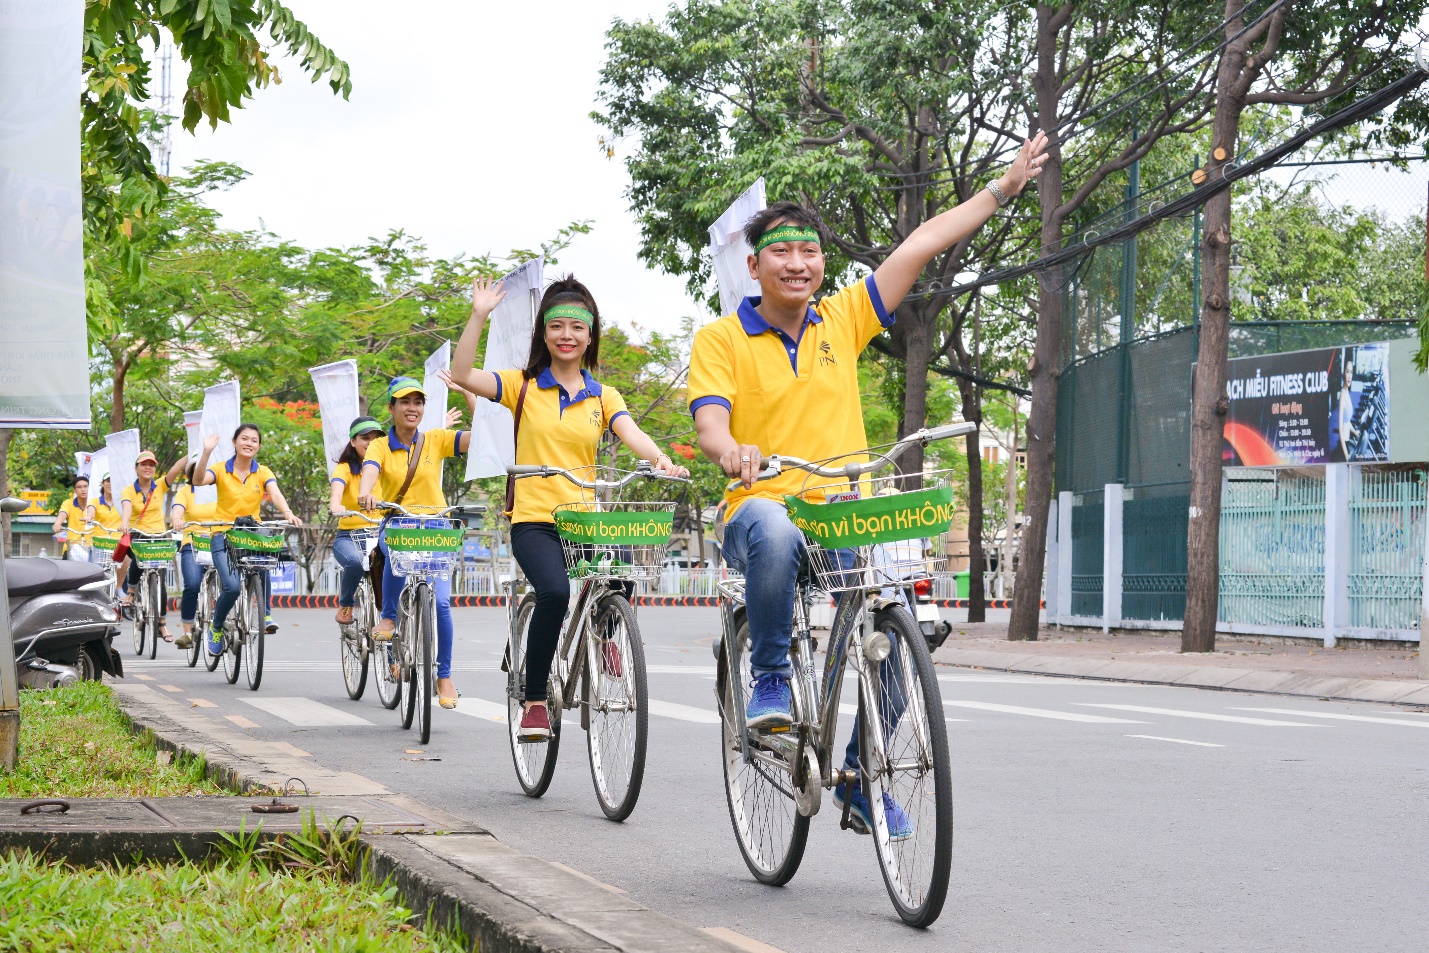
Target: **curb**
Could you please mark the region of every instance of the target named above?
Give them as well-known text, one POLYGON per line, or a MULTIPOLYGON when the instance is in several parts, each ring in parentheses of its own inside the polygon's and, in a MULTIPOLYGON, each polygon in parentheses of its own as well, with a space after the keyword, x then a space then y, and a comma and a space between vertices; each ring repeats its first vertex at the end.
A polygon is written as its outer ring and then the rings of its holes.
POLYGON ((1410 706, 1429 706, 1429 681, 1349 678, 1215 666, 1197 666, 1000 652, 944 647, 934 652, 934 661, 950 666, 1021 674, 1046 675, 1141 684, 1175 686, 1238 692, 1410 706))
POLYGON ((395 805, 436 822, 430 832, 363 832, 364 866, 379 882, 390 879, 416 917, 441 925, 456 924, 482 953, 687 953, 737 953, 739 948, 677 919, 659 913, 628 898, 623 892, 510 848, 469 821, 385 789, 381 784, 354 774, 324 769, 286 743, 259 742, 144 686, 114 685, 115 695, 132 729, 179 757, 204 757, 207 776, 237 791, 277 791, 288 777, 301 776, 315 792, 327 795, 366 795, 366 801, 395 805))

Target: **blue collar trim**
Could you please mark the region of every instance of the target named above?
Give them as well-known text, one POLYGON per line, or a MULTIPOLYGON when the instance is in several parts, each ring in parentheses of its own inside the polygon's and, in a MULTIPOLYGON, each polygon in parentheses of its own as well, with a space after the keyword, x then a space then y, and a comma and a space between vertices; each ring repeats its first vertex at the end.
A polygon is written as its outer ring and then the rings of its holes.
MULTIPOLYGON (((236 461, 236 452, 227 462, 225 465, 227 471, 230 475, 234 474, 234 465, 236 461)), ((258 467, 256 455, 252 460, 249 472, 249 476, 256 471, 258 467)))
MULTIPOLYGON (((740 322, 747 335, 755 336, 774 329, 759 313, 756 309, 763 299, 759 296, 745 297, 739 307, 737 313, 740 322)), ((822 317, 810 306, 807 310, 805 321, 805 326, 810 323, 817 324, 822 323, 822 317)))
POLYGON ((395 425, 388 431, 387 437, 390 449, 395 452, 401 450, 410 452, 411 447, 405 444, 399 439, 395 425))
POLYGON ((543 389, 560 388, 563 399, 563 404, 574 404, 589 396, 600 397, 602 393, 602 386, 586 369, 582 368, 583 388, 573 396, 567 396, 554 377, 549 366, 541 372, 536 379, 537 386, 543 389))

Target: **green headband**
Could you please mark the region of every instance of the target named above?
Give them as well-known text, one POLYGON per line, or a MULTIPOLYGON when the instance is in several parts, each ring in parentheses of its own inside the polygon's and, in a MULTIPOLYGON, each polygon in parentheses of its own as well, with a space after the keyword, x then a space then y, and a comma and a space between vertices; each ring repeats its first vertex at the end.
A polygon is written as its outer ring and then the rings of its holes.
POLYGON ((384 429, 380 424, 373 420, 355 422, 350 428, 349 434, 350 438, 355 438, 361 434, 369 431, 382 432, 384 429))
POLYGON ((764 232, 754 250, 756 255, 771 244, 784 242, 799 241, 812 242, 816 244, 821 244, 820 236, 816 230, 808 227, 792 225, 782 225, 764 232))
POLYGON ((579 305, 555 305, 544 312, 543 319, 547 321, 557 318, 571 318, 581 321, 592 329, 595 321, 593 314, 588 310, 580 306, 579 305))

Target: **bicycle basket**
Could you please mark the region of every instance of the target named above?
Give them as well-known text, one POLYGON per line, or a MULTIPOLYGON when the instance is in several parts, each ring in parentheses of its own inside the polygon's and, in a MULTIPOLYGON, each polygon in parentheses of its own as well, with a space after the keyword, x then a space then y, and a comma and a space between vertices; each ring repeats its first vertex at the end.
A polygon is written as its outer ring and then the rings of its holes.
POLYGON ((657 579, 671 538, 675 502, 630 502, 561 504, 553 512, 557 533, 561 538, 568 575, 574 579, 595 575, 627 579, 657 579))
POLYGON ((202 535, 195 533, 191 538, 195 563, 199 566, 208 567, 213 565, 211 549, 211 537, 207 535, 202 535))
POLYGON ((276 568, 279 554, 283 551, 285 535, 281 528, 273 527, 232 528, 226 535, 226 542, 234 552, 240 564, 246 568, 271 569, 276 568))
POLYGON ((460 522, 438 517, 394 517, 386 521, 383 537, 388 553, 389 562, 395 574, 403 576, 426 573, 444 575, 450 572, 460 556, 465 526, 460 522))
POLYGON ((131 553, 141 569, 160 569, 172 564, 177 553, 178 543, 172 539, 160 538, 150 539, 134 537, 131 544, 131 553))
POLYGON ((803 533, 810 566, 820 589, 829 592, 899 586, 941 570, 947 557, 932 553, 927 541, 948 531, 954 514, 949 470, 922 474, 923 489, 905 489, 911 477, 900 475, 871 479, 864 477, 854 489, 846 483, 803 488, 814 501, 791 495, 785 498, 790 518, 803 533))

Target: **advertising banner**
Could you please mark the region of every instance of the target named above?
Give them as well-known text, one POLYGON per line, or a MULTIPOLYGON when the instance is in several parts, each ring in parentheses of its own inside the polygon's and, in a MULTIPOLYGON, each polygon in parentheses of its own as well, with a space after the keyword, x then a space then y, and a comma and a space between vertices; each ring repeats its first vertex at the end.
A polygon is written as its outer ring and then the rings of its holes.
POLYGON ((742 229, 749 219, 766 207, 765 181, 761 175, 709 228, 710 247, 718 288, 722 316, 734 313, 744 297, 759 295, 759 286, 748 274, 747 258, 753 251, 744 239, 742 229))
POLYGON ((137 479, 135 463, 140 450, 140 437, 138 429, 129 429, 116 433, 112 433, 106 436, 106 445, 108 452, 108 466, 115 498, 119 499, 124 487, 133 485, 137 479))
POLYGON ((205 388, 202 412, 201 431, 204 438, 216 433, 220 439, 210 458, 210 464, 225 463, 232 458, 234 452, 232 438, 241 420, 241 401, 238 381, 228 381, 205 388))
MULTIPOLYGON (((501 283, 505 296, 490 316, 483 369, 494 371, 526 367, 536 310, 543 292, 543 258, 535 258, 520 265, 502 279, 501 283)), ((496 402, 477 397, 465 475, 466 480, 504 475, 506 466, 514 462, 513 419, 511 412, 496 402)))
POLYGON ((329 461, 336 462, 349 440, 348 432, 353 420, 360 415, 358 368, 356 361, 349 359, 311 368, 310 373, 318 400, 322 425, 325 453, 329 461))
POLYGON ((1390 461, 1390 341, 1369 344, 1281 353, 1229 360, 1226 387, 1229 409, 1224 427, 1223 460, 1229 466, 1277 466, 1334 463, 1373 463, 1390 461))
POLYGON ((423 388, 427 394, 423 418, 419 424, 419 433, 443 427, 447 410, 449 393, 447 385, 436 375, 439 370, 450 370, 451 350, 451 342, 447 341, 431 354, 425 362, 423 388))
POLYGON ((0 63, 4 66, 0 88, 0 427, 88 429, 91 421, 83 249, 83 202, 80 183, 81 58, 85 4, 72 0, 33 0, 0 5, 0 63))
MULTIPOLYGON (((184 420, 189 462, 196 464, 202 453, 203 438, 202 425, 203 411, 184 411, 184 420)), ((194 499, 197 504, 217 503, 217 486, 213 484, 194 488, 194 499)))

